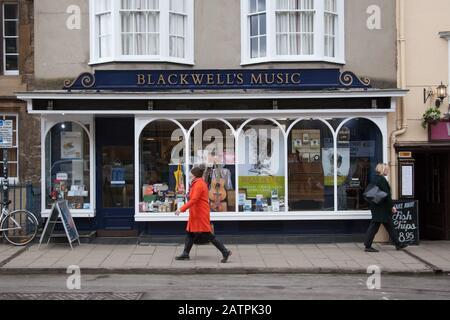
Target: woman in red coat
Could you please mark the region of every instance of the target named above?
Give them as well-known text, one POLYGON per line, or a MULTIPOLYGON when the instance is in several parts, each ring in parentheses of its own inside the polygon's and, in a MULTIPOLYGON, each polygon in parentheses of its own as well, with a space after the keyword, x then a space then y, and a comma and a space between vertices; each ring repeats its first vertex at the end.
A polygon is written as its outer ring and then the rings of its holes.
POLYGON ((192 168, 190 173, 191 183, 188 199, 189 200, 181 209, 176 211, 176 215, 180 215, 180 212, 186 212, 189 208, 189 219, 186 230, 187 234, 185 242, 185 247, 183 252, 180 256, 176 257, 176 260, 189 260, 189 254, 194 242, 195 235, 200 233, 218 249, 223 255, 222 263, 226 263, 232 251, 226 249, 224 245, 219 241, 215 237, 212 233, 210 218, 209 192, 207 184, 202 178, 205 168, 201 166, 192 168))

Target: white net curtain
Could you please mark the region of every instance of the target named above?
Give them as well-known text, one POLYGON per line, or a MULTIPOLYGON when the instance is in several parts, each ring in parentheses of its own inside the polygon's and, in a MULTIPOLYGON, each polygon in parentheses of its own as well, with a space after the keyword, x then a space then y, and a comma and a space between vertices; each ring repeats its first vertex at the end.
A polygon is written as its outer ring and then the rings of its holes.
POLYGON ((170 0, 170 32, 169 38, 170 44, 169 49, 169 53, 171 57, 181 58, 185 58, 185 47, 186 25, 187 15, 185 3, 185 0, 170 0))
POLYGON ((121 17, 122 37, 122 55, 159 55, 159 19, 160 15, 159 8, 159 0, 122 0, 120 13, 121 17))
POLYGON ((331 57, 335 57, 336 53, 335 43, 337 31, 337 21, 338 17, 337 8, 337 0, 325 0, 324 27, 324 35, 325 39, 324 48, 324 52, 325 56, 331 57))
POLYGON ((98 31, 97 33, 98 37, 99 57, 102 58, 110 56, 111 54, 110 50, 111 46, 111 40, 112 36, 111 29, 111 18, 112 14, 111 9, 111 2, 108 0, 99 0, 95 2, 96 22, 98 31))
POLYGON ((277 55, 314 55, 314 0, 276 0, 276 9, 277 55))

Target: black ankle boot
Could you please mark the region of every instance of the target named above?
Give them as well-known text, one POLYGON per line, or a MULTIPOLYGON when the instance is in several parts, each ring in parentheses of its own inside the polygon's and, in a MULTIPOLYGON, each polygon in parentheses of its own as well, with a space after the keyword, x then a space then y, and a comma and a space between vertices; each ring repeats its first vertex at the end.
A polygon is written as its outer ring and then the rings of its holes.
POLYGON ((232 255, 232 251, 230 250, 228 250, 223 256, 223 260, 222 258, 221 263, 225 263, 227 262, 229 257, 232 255))
POLYGON ((188 254, 185 252, 182 253, 182 254, 176 257, 175 256, 175 260, 188 260, 190 259, 189 254, 188 254))

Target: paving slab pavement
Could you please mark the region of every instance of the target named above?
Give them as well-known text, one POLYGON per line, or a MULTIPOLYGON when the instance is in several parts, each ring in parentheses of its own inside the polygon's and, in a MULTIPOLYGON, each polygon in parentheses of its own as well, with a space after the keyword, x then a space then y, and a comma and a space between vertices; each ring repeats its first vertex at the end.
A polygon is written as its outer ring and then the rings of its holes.
POLYGON ((191 250, 191 261, 176 261, 175 258, 183 249, 182 245, 157 245, 83 244, 72 249, 65 244, 52 244, 40 248, 34 244, 26 248, 21 248, 0 244, 0 273, 65 273, 68 266, 78 265, 84 273, 140 273, 144 274, 159 273, 169 274, 224 273, 337 273, 341 274, 366 273, 369 266, 379 266, 384 273, 404 273, 415 274, 441 272, 450 272, 450 242, 422 242, 420 246, 412 246, 402 251, 398 251, 391 245, 375 244, 380 253, 367 253, 363 251, 363 246, 357 243, 327 244, 293 244, 229 245, 233 253, 227 265, 220 263, 221 255, 212 245, 196 246, 191 250))

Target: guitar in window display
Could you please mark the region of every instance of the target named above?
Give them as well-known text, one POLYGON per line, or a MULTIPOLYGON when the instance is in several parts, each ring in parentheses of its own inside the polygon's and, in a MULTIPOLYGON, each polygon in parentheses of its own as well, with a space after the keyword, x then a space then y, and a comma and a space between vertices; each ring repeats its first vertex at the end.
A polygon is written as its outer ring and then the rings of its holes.
POLYGON ((220 168, 215 164, 212 173, 212 178, 210 190, 209 197, 211 201, 211 209, 216 212, 227 212, 227 202, 223 202, 226 200, 227 194, 225 187, 225 179, 222 177, 220 168))

